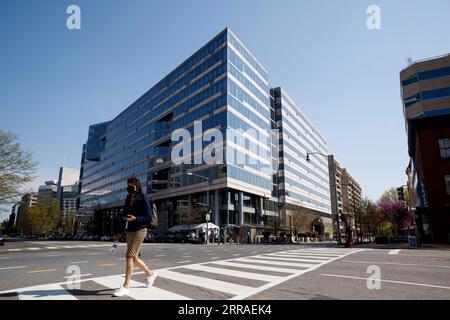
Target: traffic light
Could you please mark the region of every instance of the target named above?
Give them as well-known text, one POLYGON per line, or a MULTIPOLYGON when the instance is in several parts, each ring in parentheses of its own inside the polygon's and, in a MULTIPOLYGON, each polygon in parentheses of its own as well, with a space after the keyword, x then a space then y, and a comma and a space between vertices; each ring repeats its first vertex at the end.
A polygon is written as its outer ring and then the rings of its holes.
POLYGON ((397 187, 397 192, 399 202, 400 201, 405 201, 405 198, 404 191, 403 187, 399 187, 398 189, 397 187))

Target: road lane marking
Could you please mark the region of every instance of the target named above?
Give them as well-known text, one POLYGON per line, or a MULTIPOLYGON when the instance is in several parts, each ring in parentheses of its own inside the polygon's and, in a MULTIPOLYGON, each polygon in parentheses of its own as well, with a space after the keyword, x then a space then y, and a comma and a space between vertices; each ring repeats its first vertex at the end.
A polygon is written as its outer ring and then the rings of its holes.
POLYGON ((211 257, 211 259, 219 259, 219 257, 211 257))
POLYGON ((240 256, 242 254, 233 254, 233 256, 240 256))
POLYGON ((26 268, 26 266, 18 266, 14 267, 6 267, 0 268, 0 270, 8 270, 13 269, 26 268))
POLYGON ((166 255, 161 254, 159 255, 155 255, 155 257, 165 257, 166 255))
POLYGON ((392 250, 387 254, 390 255, 398 255, 401 249, 394 249, 396 250, 392 250))
POLYGON ((21 249, 9 249, 6 251, 13 252, 17 252, 23 250, 21 249))
POLYGON ((104 263, 102 264, 97 264, 96 267, 102 267, 115 266, 118 264, 116 263, 104 263))
MULTIPOLYGON (((378 280, 378 281, 390 283, 403 284, 407 285, 420 286, 436 288, 450 290, 450 287, 427 284, 410 282, 398 281, 390 280, 386 280, 380 279, 382 280, 378 280)), ((343 278, 368 281, 367 280, 368 278, 341 275, 329 274, 321 274, 321 276, 343 278)))
POLYGON ((364 261, 344 260, 341 261, 343 262, 352 263, 367 264, 394 265, 402 266, 421 267, 439 268, 450 269, 450 266, 438 265, 432 265, 412 264, 398 263, 384 262, 364 261))
POLYGON ((27 271, 26 273, 29 274, 38 273, 49 272, 53 272, 58 270, 56 269, 36 269, 38 270, 27 271))
POLYGON ((35 247, 31 247, 29 248, 25 248, 28 250, 33 251, 42 250, 42 248, 35 247))
POLYGON ((79 264, 86 263, 89 261, 77 261, 73 262, 70 262, 70 264, 79 264))
POLYGON ((66 276, 63 278, 73 278, 71 279, 78 277, 88 276, 92 276, 92 274, 79 274, 81 275, 76 275, 66 276))
POLYGON ((177 263, 181 264, 182 263, 189 263, 190 261, 191 260, 187 260, 183 261, 178 261, 177 263))
POLYGON ((0 260, 4 260, 11 259, 11 257, 0 257, 0 260))

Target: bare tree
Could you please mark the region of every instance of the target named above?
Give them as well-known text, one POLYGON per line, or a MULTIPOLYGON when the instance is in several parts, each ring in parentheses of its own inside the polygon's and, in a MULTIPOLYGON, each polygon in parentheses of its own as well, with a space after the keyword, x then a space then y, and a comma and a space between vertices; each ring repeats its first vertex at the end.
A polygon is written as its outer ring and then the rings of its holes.
POLYGON ((294 229, 295 230, 302 233, 311 231, 313 222, 318 218, 319 218, 319 215, 308 211, 304 211, 298 210, 296 209, 291 212, 292 216, 292 225, 294 229))
POLYGON ((186 208, 180 208, 178 209, 177 210, 177 214, 180 218, 180 224, 187 224, 188 226, 188 231, 190 230, 190 226, 193 224, 197 224, 203 222, 204 216, 199 208, 192 209, 186 208))
POLYGON ((20 144, 17 141, 19 137, 8 132, 0 131, 0 205, 12 204, 21 193, 19 189, 22 185, 33 180, 36 172, 36 164, 32 159, 32 153, 28 151, 23 150, 20 144))

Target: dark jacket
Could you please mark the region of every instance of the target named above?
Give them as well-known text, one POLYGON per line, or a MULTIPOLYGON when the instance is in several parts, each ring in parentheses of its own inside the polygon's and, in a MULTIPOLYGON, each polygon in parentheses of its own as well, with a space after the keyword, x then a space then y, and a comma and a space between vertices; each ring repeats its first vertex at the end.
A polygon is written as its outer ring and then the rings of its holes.
POLYGON ((152 217, 152 206, 147 196, 141 192, 137 192, 136 199, 133 205, 131 205, 131 196, 127 195, 123 209, 122 218, 122 226, 121 231, 125 228, 126 219, 125 219, 128 215, 132 215, 136 217, 136 220, 128 223, 127 231, 136 231, 148 227, 151 221, 152 217))

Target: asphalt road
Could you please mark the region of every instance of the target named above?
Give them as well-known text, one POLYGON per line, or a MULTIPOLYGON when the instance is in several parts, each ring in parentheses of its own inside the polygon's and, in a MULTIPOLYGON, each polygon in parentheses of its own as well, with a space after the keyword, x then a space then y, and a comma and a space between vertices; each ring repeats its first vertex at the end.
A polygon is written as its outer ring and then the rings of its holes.
POLYGON ((144 244, 141 250, 141 259, 160 274, 152 289, 144 289, 145 276, 138 268, 133 275, 132 295, 121 298, 111 298, 112 292, 123 283, 125 244, 121 244, 115 254, 110 253, 112 242, 28 241, 6 243, 5 247, 0 247, 0 299, 155 299, 254 299, 258 300, 291 299, 450 299, 450 251, 440 250, 401 250, 356 248, 350 249, 336 248, 329 245, 242 245, 144 244), (378 273, 381 278, 374 278, 378 273))

